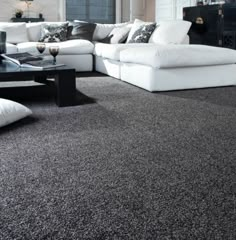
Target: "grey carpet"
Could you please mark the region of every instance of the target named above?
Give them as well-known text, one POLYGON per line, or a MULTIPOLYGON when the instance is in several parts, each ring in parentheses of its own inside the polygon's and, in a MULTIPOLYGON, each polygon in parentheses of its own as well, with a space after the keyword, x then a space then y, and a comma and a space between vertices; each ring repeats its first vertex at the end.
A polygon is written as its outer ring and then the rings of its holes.
POLYGON ((18 239, 33 240, 84 239, 88 240, 129 239, 139 240, 154 239, 168 240, 173 239, 207 239, 232 240, 236 238, 236 88, 232 87, 162 93, 150 93, 109 77, 97 77, 77 79, 77 87, 85 95, 78 106, 63 108, 56 107, 52 98, 42 97, 42 90, 32 98, 26 96, 22 101, 34 111, 33 116, 1 130, 0 137, 0 240, 18 239))

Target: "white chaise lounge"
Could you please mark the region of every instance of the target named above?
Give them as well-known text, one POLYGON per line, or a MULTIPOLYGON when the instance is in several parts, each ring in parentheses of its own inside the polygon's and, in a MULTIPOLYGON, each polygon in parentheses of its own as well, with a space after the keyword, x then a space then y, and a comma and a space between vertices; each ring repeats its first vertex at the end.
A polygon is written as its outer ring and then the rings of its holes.
POLYGON ((211 87, 236 85, 236 51, 230 49, 198 45, 155 45, 149 44, 148 46, 134 45, 132 47, 118 46, 120 45, 106 46, 99 43, 95 45, 96 65, 96 70, 152 92, 157 91, 164 91, 184 89, 202 88, 211 87))

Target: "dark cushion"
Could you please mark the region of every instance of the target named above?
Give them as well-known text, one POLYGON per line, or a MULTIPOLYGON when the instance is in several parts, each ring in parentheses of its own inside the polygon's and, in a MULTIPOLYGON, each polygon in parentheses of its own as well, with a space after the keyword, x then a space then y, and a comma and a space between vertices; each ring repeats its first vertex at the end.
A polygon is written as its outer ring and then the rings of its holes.
POLYGON ((127 42, 130 43, 148 43, 149 39, 151 36, 156 27, 156 23, 152 23, 154 24, 143 25, 141 26, 135 31, 131 37, 131 39, 127 42))
POLYGON ((41 30, 41 37, 39 40, 39 42, 59 42, 66 41, 67 39, 67 35, 68 23, 63 23, 61 24, 43 24, 41 30))
POLYGON ((96 27, 96 24, 92 23, 82 22, 71 22, 69 23, 67 39, 69 40, 78 39, 82 39, 90 41, 92 41, 93 37, 93 34, 96 27))

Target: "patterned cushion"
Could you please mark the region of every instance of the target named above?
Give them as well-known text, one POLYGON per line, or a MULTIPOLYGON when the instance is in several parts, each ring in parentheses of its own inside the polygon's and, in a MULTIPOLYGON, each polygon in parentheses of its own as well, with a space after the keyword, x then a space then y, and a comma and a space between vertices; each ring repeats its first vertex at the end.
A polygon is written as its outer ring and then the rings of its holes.
POLYGON ((41 37, 39 40, 39 42, 57 42, 66 41, 67 39, 67 35, 68 23, 65 23, 61 24, 48 24, 42 25, 41 32, 41 37))
POLYGON ((149 39, 151 36, 151 35, 155 29, 156 27, 156 23, 151 23, 153 24, 147 24, 149 25, 145 24, 140 26, 133 34, 130 39, 127 43, 148 43, 149 39))

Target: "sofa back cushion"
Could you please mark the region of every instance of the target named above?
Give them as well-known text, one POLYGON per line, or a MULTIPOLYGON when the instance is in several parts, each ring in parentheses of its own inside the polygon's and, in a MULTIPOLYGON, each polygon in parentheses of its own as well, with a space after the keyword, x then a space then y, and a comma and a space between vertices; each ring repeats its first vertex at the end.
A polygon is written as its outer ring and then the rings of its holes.
POLYGON ((119 27, 127 26, 131 23, 126 22, 125 23, 111 24, 103 24, 97 23, 96 26, 93 36, 93 41, 99 41, 103 39, 109 35, 113 29, 119 27))
POLYGON ((191 26, 191 22, 180 20, 173 20, 169 21, 166 21, 160 22, 155 30, 149 40, 149 43, 166 44, 181 44, 184 40, 191 26))
POLYGON ((95 28, 96 28, 96 24, 92 23, 82 22, 71 22, 69 23, 67 39, 70 40, 78 39, 82 39, 90 41, 92 41, 95 28))
POLYGON ((108 36, 98 42, 107 43, 114 44, 123 43, 125 42, 128 36, 129 32, 131 28, 132 27, 126 26, 122 27, 116 27, 112 30, 108 36))
POLYGON ((0 25, 0 31, 5 31, 7 34, 7 42, 10 43, 18 43, 25 42, 29 41, 27 32, 26 23, 15 23, 1 22, 0 25))
POLYGON ((41 36, 41 28, 42 24, 46 24, 42 22, 37 22, 35 23, 27 23, 26 25, 28 36, 29 41, 35 42, 39 41, 39 40, 41 36))

